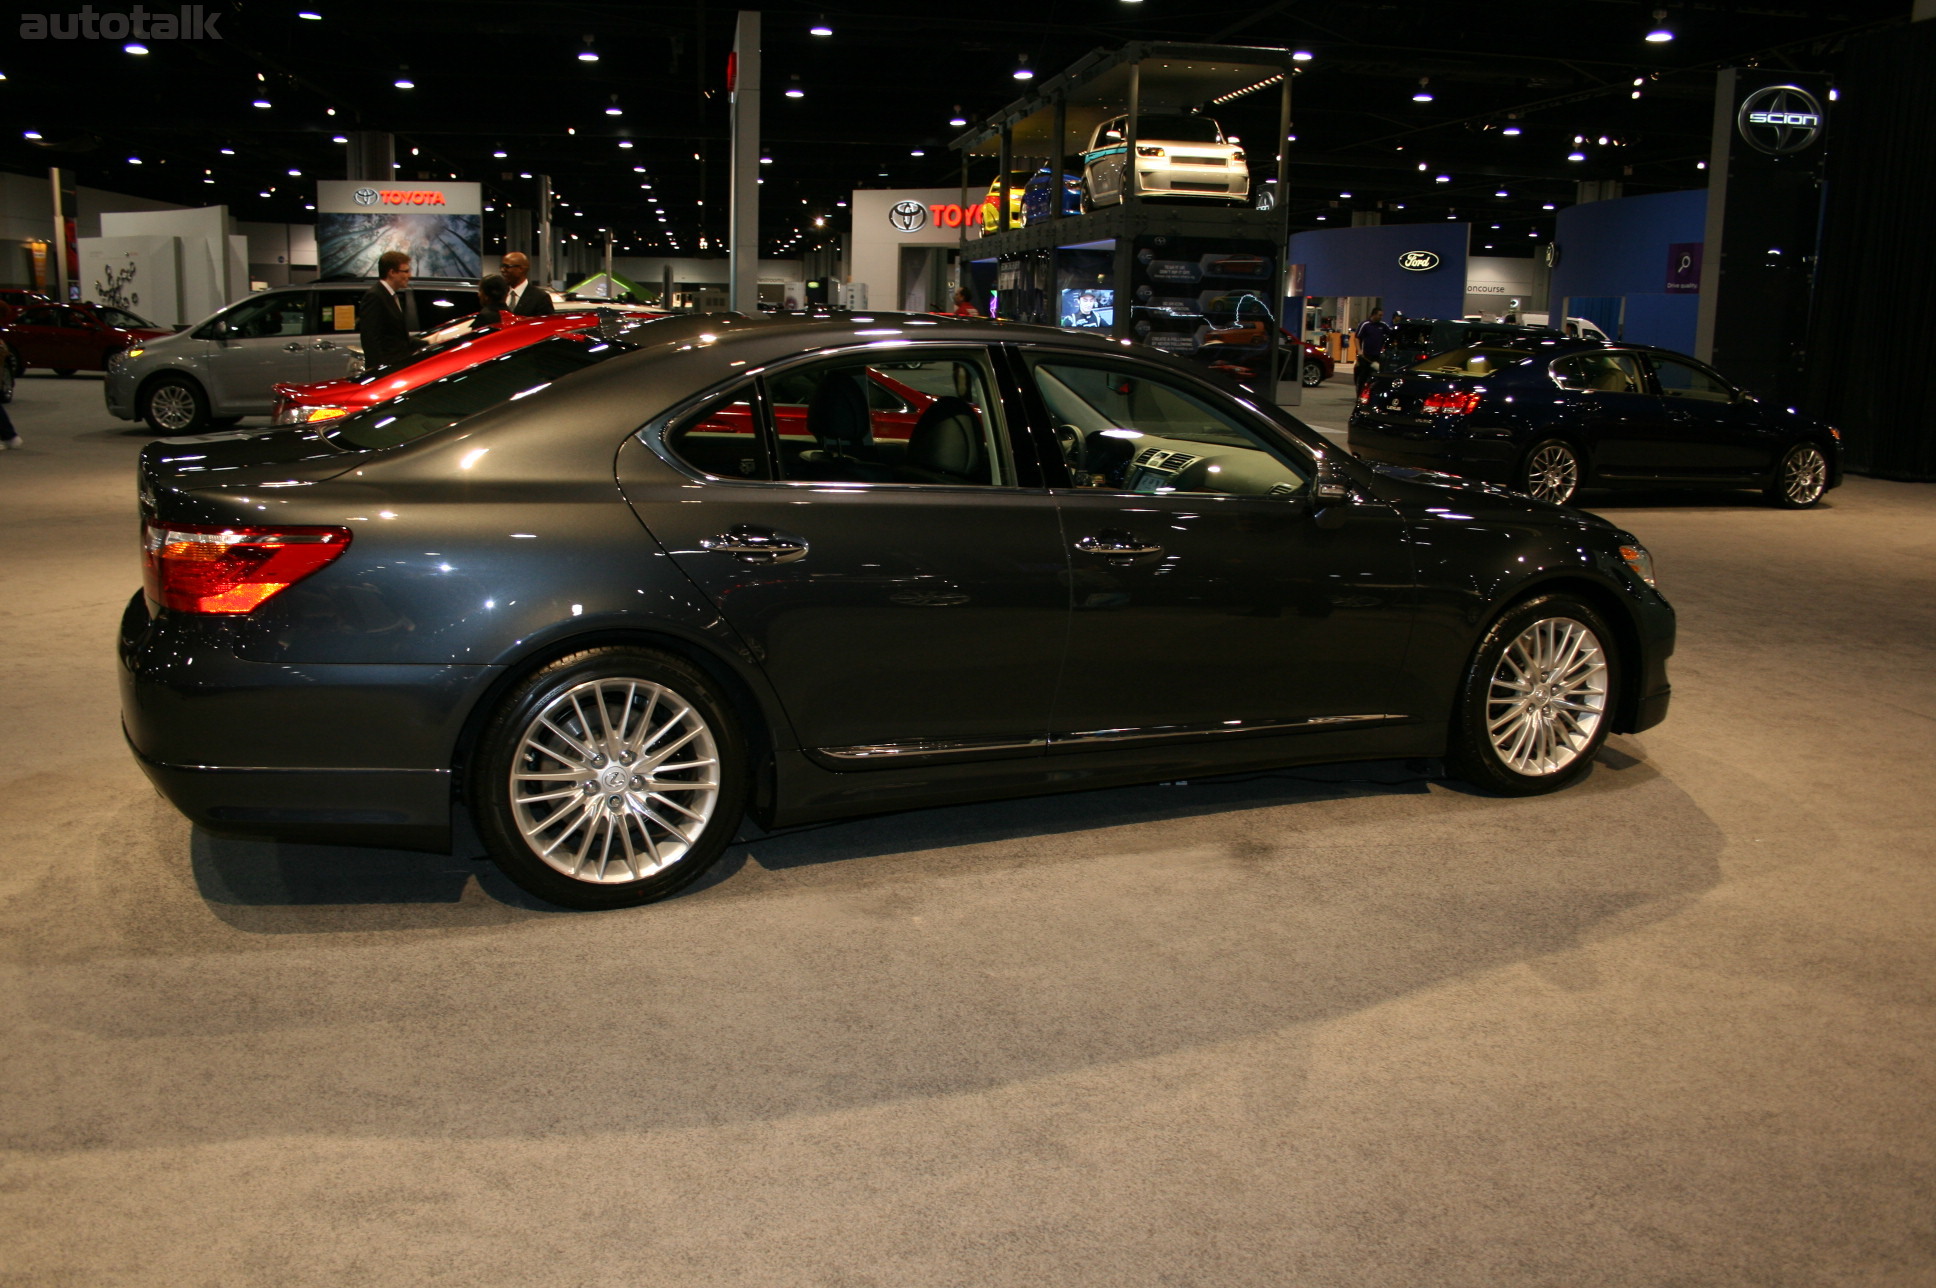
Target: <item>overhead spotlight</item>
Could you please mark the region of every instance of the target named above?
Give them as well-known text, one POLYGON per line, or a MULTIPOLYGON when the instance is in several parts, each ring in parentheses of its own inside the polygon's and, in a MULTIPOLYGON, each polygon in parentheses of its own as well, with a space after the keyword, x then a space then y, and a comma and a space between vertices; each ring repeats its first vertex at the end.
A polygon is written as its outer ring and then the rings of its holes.
POLYGON ((406 77, 397 79, 394 83, 395 87, 401 90, 409 90, 415 88, 415 82, 406 77))
POLYGON ((1606 136, 1600 136, 1597 140, 1598 145, 1603 146, 1607 146, 1609 141, 1606 136))
POLYGON ((761 156, 759 159, 759 164, 764 165, 771 165, 773 162, 771 156, 761 156))
POLYGON ((1495 191, 1495 197, 1501 198, 1505 198, 1509 196, 1509 192, 1503 188, 1495 191))
POLYGON ((803 88, 799 85, 799 78, 797 74, 791 77, 791 81, 784 93, 786 98, 799 99, 805 96, 803 88))
POLYGON ((500 149, 494 151, 492 155, 495 158, 503 159, 508 157, 508 153, 504 150, 500 149))
POLYGON ((1658 44, 1670 42, 1675 38, 1675 34, 1666 21, 1667 16, 1665 9, 1655 9, 1652 15, 1653 25, 1644 37, 1645 42, 1658 44))
POLYGON ((1546 203, 1542 205, 1542 210, 1555 210, 1557 206, 1553 203, 1546 203))
POLYGON ((617 146, 621 149, 633 149, 634 143, 630 140, 620 140, 617 146))
POLYGON ((1013 78, 1022 81, 1032 80, 1035 74, 1027 64, 1027 53, 1019 55, 1019 64, 1013 73, 1013 78))
POLYGON ((40 132, 31 130, 23 131, 23 137, 29 140, 40 140, 44 137, 40 132))
POLYGON ((1522 128, 1515 125, 1508 125, 1501 130, 1502 135, 1509 136, 1518 136, 1522 134, 1522 128))
POLYGON ((820 15, 809 28, 809 34, 818 37, 829 37, 834 34, 833 29, 826 20, 824 15, 820 15))
POLYGON ((910 150, 910 157, 925 157, 925 151, 919 148, 910 150))
POLYGON ((145 55, 150 52, 147 46, 138 42, 130 42, 124 45, 124 52, 133 55, 145 55))
POLYGON ((291 168, 287 170, 287 174, 291 177, 302 177, 302 170, 295 168, 291 168))
POLYGON ((338 135, 336 136, 332 136, 332 142, 338 144, 347 144, 347 136, 338 135))
POLYGON ((952 127, 965 127, 968 123, 959 105, 955 105, 954 112, 948 123, 952 127))
POLYGON ((1413 101, 1417 102, 1426 103, 1434 101, 1434 96, 1429 89, 1429 77, 1421 77, 1419 81, 1419 88, 1412 96, 1413 101))
POLYGON ((269 109, 272 105, 270 101, 261 98, 253 100, 253 106, 259 109, 269 109))
POLYGON ((579 51, 576 56, 579 61, 591 63, 599 61, 599 55, 592 46, 593 36, 587 33, 583 38, 585 48, 579 51))
POLYGON ((131 156, 127 158, 127 164, 138 165, 145 164, 139 156, 131 156))
POLYGON ((321 20, 322 15, 316 12, 310 11, 300 11, 296 16, 300 19, 304 20, 317 21, 321 20))
POLYGON ((1443 184, 1451 182, 1451 176, 1442 174, 1435 177, 1435 182, 1443 184))
MULTIPOLYGON (((236 155, 235 151, 232 148, 224 147, 219 149, 219 152, 223 155, 231 156, 236 155)), ((30 137, 39 137, 37 134, 30 137)))
POLYGON ((1582 162, 1587 159, 1584 153, 1576 150, 1568 154, 1566 159, 1571 162, 1582 162))
POLYGON ((1294 50, 1291 56, 1292 60, 1296 62, 1307 62, 1313 60, 1314 56, 1311 51, 1303 49, 1294 50))
POLYGON ((1342 191, 1337 194, 1340 199, 1349 199, 1354 195, 1348 191, 1342 191))

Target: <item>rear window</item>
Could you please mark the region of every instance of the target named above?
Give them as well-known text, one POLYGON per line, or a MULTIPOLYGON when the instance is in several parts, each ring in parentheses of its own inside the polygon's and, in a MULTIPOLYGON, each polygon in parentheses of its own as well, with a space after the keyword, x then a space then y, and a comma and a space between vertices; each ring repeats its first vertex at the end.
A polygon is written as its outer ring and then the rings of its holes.
POLYGON ((1434 355, 1418 362, 1411 369, 1414 373, 1447 376, 1487 376, 1529 361, 1531 354, 1521 350, 1491 347, 1464 347, 1434 355))
POLYGON ((412 392, 328 424, 327 436, 334 445, 350 450, 375 450, 402 445, 511 399, 533 393, 566 376, 629 350, 633 346, 582 333, 572 333, 535 344, 431 383, 412 392))

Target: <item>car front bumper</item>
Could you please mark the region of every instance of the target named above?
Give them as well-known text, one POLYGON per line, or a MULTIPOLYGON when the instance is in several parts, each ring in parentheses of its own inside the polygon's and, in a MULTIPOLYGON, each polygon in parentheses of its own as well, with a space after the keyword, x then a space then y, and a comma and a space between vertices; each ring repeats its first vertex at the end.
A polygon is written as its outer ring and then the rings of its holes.
POLYGON ((114 355, 109 361, 103 383, 103 394, 107 411, 118 419, 133 420, 137 418, 135 403, 136 378, 127 359, 121 355, 114 355))
POLYGON ((1139 192, 1145 195, 1228 197, 1247 198, 1249 193, 1249 176, 1245 166, 1154 164, 1143 163, 1137 166, 1139 192))

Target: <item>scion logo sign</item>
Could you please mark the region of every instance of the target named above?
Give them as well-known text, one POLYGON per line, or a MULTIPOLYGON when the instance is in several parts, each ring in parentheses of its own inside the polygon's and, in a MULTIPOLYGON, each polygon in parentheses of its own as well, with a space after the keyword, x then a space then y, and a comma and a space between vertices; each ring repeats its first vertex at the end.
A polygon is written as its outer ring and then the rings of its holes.
POLYGON ((224 39, 216 26, 223 13, 210 14, 203 5, 180 5, 174 12, 150 11, 138 4, 129 11, 98 11, 89 3, 76 12, 53 14, 21 13, 20 40, 94 40, 121 41, 129 39, 148 41, 224 39))
POLYGON ((929 214, 927 206, 920 202, 905 199, 890 208, 888 217, 891 224, 897 231, 904 233, 916 232, 927 225, 929 214))
POLYGON ((1414 250, 1403 253, 1399 258, 1400 267, 1408 271, 1426 272, 1437 268, 1441 261, 1438 254, 1425 250, 1414 250))
POLYGON ((1737 115, 1737 127, 1743 139, 1756 149, 1774 155, 1792 154, 1805 150, 1818 140, 1823 124, 1822 107, 1812 94, 1796 85, 1775 85, 1753 91, 1742 103, 1737 115))

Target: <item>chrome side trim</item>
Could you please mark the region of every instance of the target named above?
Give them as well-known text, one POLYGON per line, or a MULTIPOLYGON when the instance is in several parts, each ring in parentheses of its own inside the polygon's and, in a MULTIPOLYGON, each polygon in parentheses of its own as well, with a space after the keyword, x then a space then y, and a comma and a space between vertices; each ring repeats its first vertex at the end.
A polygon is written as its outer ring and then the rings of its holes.
POLYGON ((888 758, 917 758, 969 753, 1039 750, 1046 747, 1048 740, 1039 738, 1020 740, 921 740, 839 747, 813 748, 816 754, 843 761, 864 761, 888 758))
POLYGON ((1343 725, 1403 720, 1411 717, 1394 713, 1260 720, 1234 720, 1196 724, 1110 729, 1054 734, 1049 739, 1051 746, 1088 746, 1120 742, 1175 738, 1233 736, 1281 733, 1343 725))

